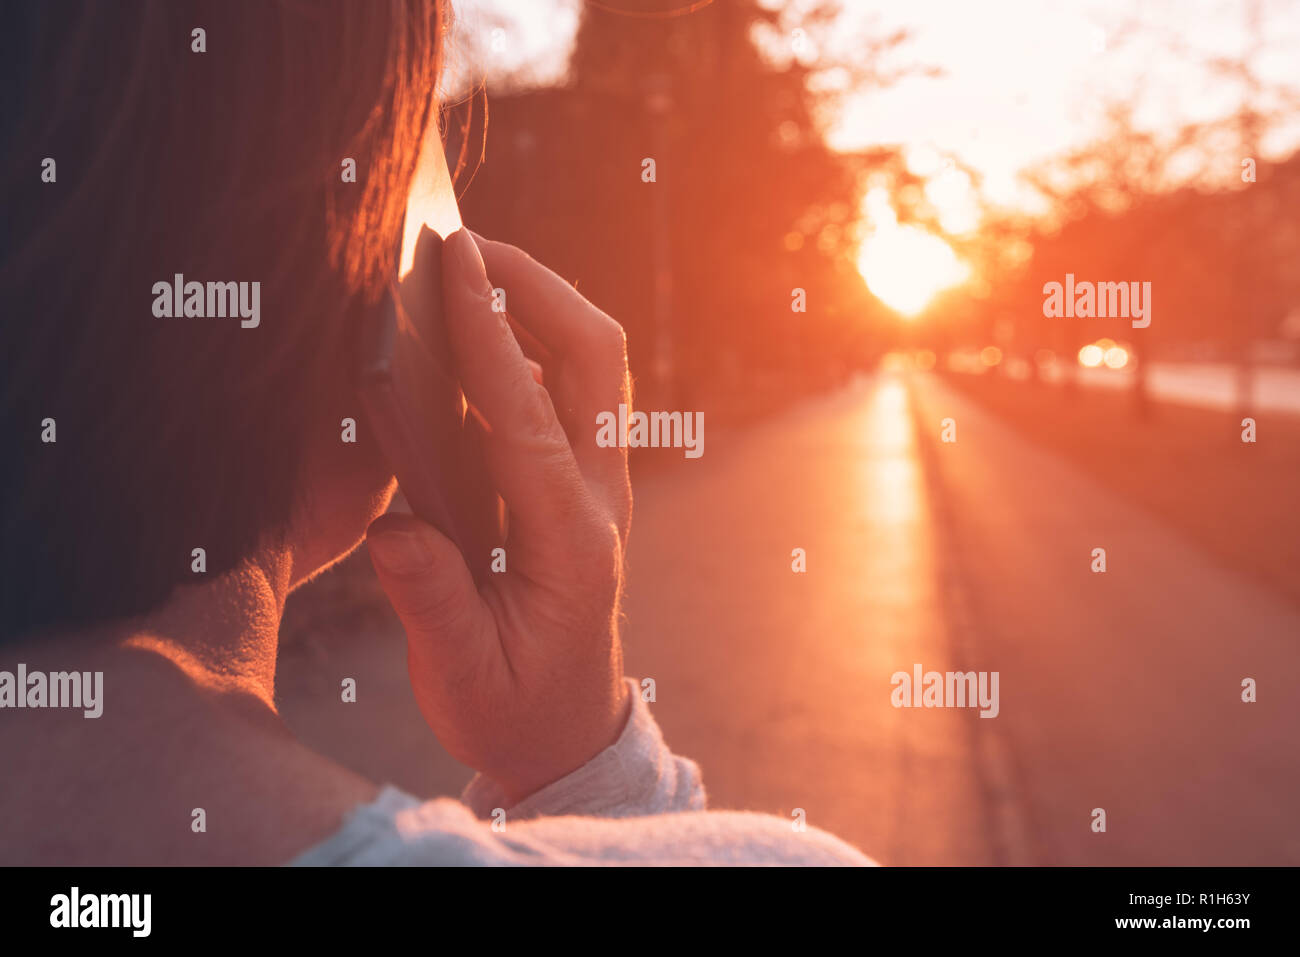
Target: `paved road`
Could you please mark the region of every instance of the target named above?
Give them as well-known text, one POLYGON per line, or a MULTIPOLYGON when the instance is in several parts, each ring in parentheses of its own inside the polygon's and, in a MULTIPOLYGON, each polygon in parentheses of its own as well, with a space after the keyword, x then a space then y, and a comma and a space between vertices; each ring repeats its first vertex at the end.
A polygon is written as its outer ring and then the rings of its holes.
POLYGON ((740 436, 711 439, 709 455, 639 484, 629 558, 626 643, 630 673, 656 679, 656 711, 671 745, 702 763, 713 806, 748 807, 788 816, 802 807, 809 821, 841 835, 885 863, 971 863, 995 860, 994 836, 985 822, 969 712, 895 709, 889 704, 889 676, 918 662, 945 671, 957 663, 944 618, 942 584, 936 572, 935 523, 905 389, 898 381, 879 381, 810 403, 740 436), (807 572, 792 571, 794 548, 806 550, 807 572))
MULTIPOLYGON (((657 716, 672 747, 702 763, 713 806, 795 813, 848 839, 887 864, 1062 863, 1169 864, 1300 863, 1300 776, 1295 747, 1300 703, 1300 613, 1219 567, 1194 546, 1022 439, 934 378, 879 376, 802 405, 744 432, 711 434, 704 458, 671 460, 638 481, 624 633, 630 674, 655 679, 657 716), (999 671, 1001 712, 994 720, 960 709, 893 708, 889 676, 918 662, 928 671, 999 671), (1240 681, 1248 675, 1259 680, 1259 703, 1240 703, 1240 681), (1090 572, 1091 549, 1107 548, 1107 573, 1090 572), (940 443, 940 421, 954 418, 958 442, 940 443), (1091 811, 1106 809, 1107 832, 1093 834, 1091 811), (806 573, 791 570, 794 548, 806 550, 806 573)), ((367 772, 427 794, 454 793, 468 774, 435 749, 405 691, 401 640, 383 627, 366 642, 323 640, 288 653, 282 690, 286 713, 309 741, 367 772), (375 690, 344 712, 337 703, 338 673, 362 675, 359 688, 375 690)))

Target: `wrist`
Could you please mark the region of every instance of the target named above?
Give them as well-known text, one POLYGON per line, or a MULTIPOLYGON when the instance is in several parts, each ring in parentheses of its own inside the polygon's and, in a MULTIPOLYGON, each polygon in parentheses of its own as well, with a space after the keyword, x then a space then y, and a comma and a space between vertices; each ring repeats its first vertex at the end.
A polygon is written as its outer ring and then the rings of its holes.
POLYGON ((629 722, 633 704, 627 680, 620 677, 603 718, 588 725, 580 739, 561 756, 544 766, 529 768, 514 768, 492 776, 512 804, 517 804, 526 798, 577 771, 618 742, 629 722))

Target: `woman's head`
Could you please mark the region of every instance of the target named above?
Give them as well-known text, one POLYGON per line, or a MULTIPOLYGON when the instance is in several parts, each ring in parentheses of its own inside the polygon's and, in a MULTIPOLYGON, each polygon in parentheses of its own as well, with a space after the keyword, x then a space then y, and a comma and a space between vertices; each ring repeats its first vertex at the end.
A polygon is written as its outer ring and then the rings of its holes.
MULTIPOLYGON (((437 0, 312 4, 258 0, 177 5, 46 2, 9 17, 0 45, 6 104, 1 121, 5 229, 0 267, 0 437, 0 636, 141 613, 163 602, 177 583, 193 583, 191 550, 205 549, 208 576, 232 569, 268 540, 305 536, 309 564, 324 564, 358 539, 389 483, 362 429, 355 444, 343 442, 342 419, 359 417, 350 370, 356 326, 392 277, 406 196, 426 127, 435 119, 433 98, 443 28, 437 0), (256 327, 235 317, 158 316, 156 284, 175 284, 178 273, 184 283, 259 284, 260 316, 256 327)), ((207 296, 180 311, 207 312, 207 296)))

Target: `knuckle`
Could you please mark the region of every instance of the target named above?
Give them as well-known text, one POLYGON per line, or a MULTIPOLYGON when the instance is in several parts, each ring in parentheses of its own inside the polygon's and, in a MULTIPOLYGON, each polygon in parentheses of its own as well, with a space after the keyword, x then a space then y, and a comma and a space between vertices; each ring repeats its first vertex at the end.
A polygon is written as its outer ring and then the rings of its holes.
POLYGON ((601 340, 607 352, 617 355, 619 359, 625 361, 627 346, 627 340, 626 333, 622 325, 607 315, 602 314, 603 321, 601 332, 601 340))
POLYGON ((500 240, 488 240, 488 243, 492 249, 502 255, 523 263, 532 263, 536 262, 531 255, 519 246, 500 240))
POLYGON ((626 370, 627 340, 626 333, 622 325, 590 303, 586 303, 593 315, 589 323, 585 324, 582 347, 587 361, 604 365, 618 365, 621 369, 626 370))
POLYGON ((590 523, 583 536, 583 545, 584 557, 594 564, 603 567, 618 568, 621 564, 623 547, 622 536, 617 524, 613 521, 607 520, 602 516, 594 516, 595 520, 590 523))
POLYGON ((519 420, 526 440, 531 444, 550 445, 556 441, 558 421, 547 389, 531 379, 521 387, 519 400, 520 410, 519 420))
POLYGON ((613 521, 605 522, 588 512, 589 521, 575 524, 568 546, 573 568, 580 569, 581 591, 584 596, 581 605, 586 609, 593 621, 606 621, 612 609, 617 606, 623 582, 623 559, 621 534, 613 521))

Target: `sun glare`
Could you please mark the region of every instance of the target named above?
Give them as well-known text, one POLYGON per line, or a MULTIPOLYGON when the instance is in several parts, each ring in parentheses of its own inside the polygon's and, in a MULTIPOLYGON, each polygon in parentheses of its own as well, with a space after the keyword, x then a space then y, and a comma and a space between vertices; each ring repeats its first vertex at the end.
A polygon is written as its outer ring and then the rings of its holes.
POLYGON ((917 226, 899 224, 887 191, 878 187, 869 190, 864 200, 864 212, 870 231, 859 253, 858 267, 870 291, 885 304, 907 318, 919 314, 937 293, 968 278, 969 269, 943 239, 917 226))
POLYGON ((871 292, 888 306, 906 316, 914 316, 924 309, 935 294, 968 278, 969 270, 957 257, 950 246, 940 238, 920 228, 907 225, 885 224, 873 232, 864 244, 859 257, 858 266, 871 292))

